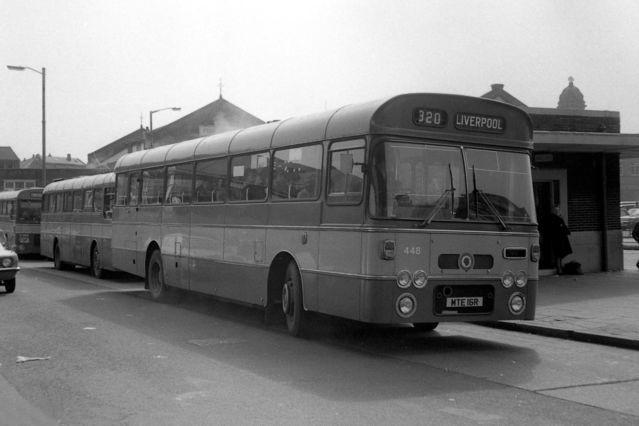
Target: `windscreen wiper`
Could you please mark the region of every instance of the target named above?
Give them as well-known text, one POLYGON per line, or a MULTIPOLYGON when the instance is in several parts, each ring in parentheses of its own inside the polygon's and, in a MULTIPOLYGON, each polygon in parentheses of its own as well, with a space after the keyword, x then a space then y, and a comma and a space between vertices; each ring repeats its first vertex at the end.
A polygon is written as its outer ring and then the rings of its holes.
POLYGON ((455 189, 453 180, 452 169, 450 163, 448 165, 449 171, 449 175, 451 184, 450 188, 446 189, 437 200, 433 209, 420 225, 423 227, 430 224, 436 215, 441 209, 445 203, 447 194, 451 194, 451 206, 455 205, 454 204, 454 197, 455 189))
POLYGON ((479 194, 484 202, 488 207, 491 212, 497 219, 501 225, 504 230, 509 231, 510 227, 507 225, 502 216, 494 205, 490 200, 486 194, 481 190, 477 189, 476 184, 476 179, 475 168, 474 163, 472 168, 473 172, 473 191, 475 198, 475 204, 476 216, 479 217, 479 209, 477 199, 477 194, 479 194))

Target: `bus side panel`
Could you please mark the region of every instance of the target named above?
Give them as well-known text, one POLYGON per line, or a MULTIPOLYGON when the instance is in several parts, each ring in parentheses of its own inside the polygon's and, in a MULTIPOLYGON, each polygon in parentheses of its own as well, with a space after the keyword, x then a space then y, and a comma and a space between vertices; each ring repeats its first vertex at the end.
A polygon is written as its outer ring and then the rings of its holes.
POLYGON ((103 269, 113 270, 113 265, 111 244, 112 226, 111 221, 107 219, 98 220, 92 224, 92 235, 98 246, 98 250, 100 254, 101 265, 103 269))
MULTIPOLYGON (((135 231, 136 244, 135 242, 136 249, 134 257, 135 263, 135 274, 141 277, 145 276, 146 272, 145 268, 146 252, 151 242, 155 241, 160 244, 162 236, 162 219, 163 211, 162 206, 145 206, 139 207, 137 214, 137 225, 135 231)), ((165 260, 163 255, 163 262, 165 260)), ((188 226, 188 224, 183 226, 188 226)))
POLYGON ((318 278, 318 310, 325 313, 350 318, 356 318, 359 314, 357 307, 360 299, 360 291, 359 278, 350 278, 347 274, 361 274, 361 262, 362 233, 360 229, 354 230, 328 230, 322 231, 319 237, 319 270, 325 272, 318 278), (334 272, 342 276, 336 276, 330 272, 334 272))
POLYGON ((266 231, 265 226, 268 220, 268 205, 264 203, 234 203, 226 205, 226 227, 224 231, 224 247, 223 262, 220 266, 220 275, 216 274, 216 282, 220 283, 215 294, 222 297, 254 304, 262 304, 266 296, 268 270, 267 266, 265 249, 266 245, 266 231))
POLYGON ((223 285, 228 284, 221 281, 218 275, 224 255, 224 225, 226 205, 222 204, 215 204, 211 205, 192 205, 191 216, 190 250, 191 280, 190 288, 195 291, 208 294, 217 294, 217 290, 223 285))
MULTIPOLYGON (((164 276, 167 284, 171 286, 185 289, 189 289, 189 264, 188 260, 189 256, 190 218, 190 205, 168 205, 163 207, 161 233, 156 231, 148 235, 161 235, 161 249, 164 268, 164 276)), ((157 228, 153 225, 146 225, 146 229, 157 228)), ((154 223, 159 223, 159 219, 154 223)))
POLYGON ((137 218, 136 209, 126 206, 116 206, 113 210, 113 233, 112 238, 113 262, 115 268, 133 274, 140 276, 145 276, 139 274, 135 260, 136 258, 137 242, 136 238, 137 228, 136 218, 137 218))

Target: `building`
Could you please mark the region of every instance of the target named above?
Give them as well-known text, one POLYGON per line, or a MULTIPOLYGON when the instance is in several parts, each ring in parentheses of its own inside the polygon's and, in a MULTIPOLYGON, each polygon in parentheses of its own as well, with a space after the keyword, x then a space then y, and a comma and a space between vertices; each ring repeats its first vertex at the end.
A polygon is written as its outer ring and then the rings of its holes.
POLYGON ((20 167, 20 161, 19 159, 11 147, 7 146, 2 146, 0 149, 0 169, 14 169, 20 167))
POLYGON ((152 130, 141 128, 93 152, 88 155, 88 167, 95 168, 112 169, 117 159, 127 153, 152 147, 171 144, 178 142, 224 132, 263 124, 263 121, 226 100, 221 95, 217 100, 164 126, 152 130))
MULTIPOLYGON (((13 168, 0 168, 0 190, 14 190, 33 187, 39 187, 44 186, 42 180, 42 166, 40 154, 36 154, 31 157, 20 162, 16 155, 17 163, 13 162, 13 168)), ((47 156, 46 166, 47 174, 47 184, 58 179, 65 179, 90 174, 98 173, 100 171, 87 170, 86 165, 83 161, 77 158, 73 158, 69 153, 66 157, 47 156)), ((0 155, 2 151, 0 148, 0 155)))
MULTIPOLYGON (((529 107, 505 91, 503 84, 495 84, 482 97, 508 102, 523 108, 531 115, 534 128, 534 154, 532 160, 532 171, 535 201, 539 220, 543 220, 553 206, 558 205, 571 231, 570 238, 573 251, 564 261, 574 260, 581 263, 583 272, 614 270, 623 269, 622 235, 620 229, 619 209, 620 193, 619 166, 621 157, 639 157, 639 135, 620 133, 620 117, 618 111, 587 110, 583 95, 570 77, 568 86, 561 92, 556 108, 529 107)), ((555 261, 542 253, 541 270, 552 270, 555 261)))

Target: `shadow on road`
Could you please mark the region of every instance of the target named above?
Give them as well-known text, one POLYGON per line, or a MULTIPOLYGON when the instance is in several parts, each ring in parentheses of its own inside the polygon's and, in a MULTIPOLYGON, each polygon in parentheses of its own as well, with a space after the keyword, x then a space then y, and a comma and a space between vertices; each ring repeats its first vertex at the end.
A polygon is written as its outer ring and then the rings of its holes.
POLYGON ((392 399, 463 391, 502 389, 503 385, 460 373, 452 373, 438 366, 431 358, 441 359, 442 354, 468 359, 470 369, 475 361, 479 370, 482 357, 520 361, 514 380, 524 382, 532 378, 532 369, 539 361, 534 350, 486 340, 440 332, 420 333, 409 327, 378 327, 314 314, 310 319, 311 332, 303 339, 288 336, 283 323, 265 327, 262 310, 230 303, 206 296, 178 291, 168 303, 153 302, 145 290, 124 292, 110 291, 68 298, 64 303, 71 307, 166 343, 167 347, 178 345, 181 349, 278 382, 283 382, 328 399, 360 401, 392 399))

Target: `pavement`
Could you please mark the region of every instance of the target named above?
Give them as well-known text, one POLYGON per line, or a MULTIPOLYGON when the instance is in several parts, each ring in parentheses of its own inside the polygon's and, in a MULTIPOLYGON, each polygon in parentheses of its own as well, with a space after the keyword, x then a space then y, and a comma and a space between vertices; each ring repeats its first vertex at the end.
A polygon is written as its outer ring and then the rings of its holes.
POLYGON ((553 275, 540 277, 538 291, 535 321, 510 321, 483 323, 487 326, 555 337, 634 349, 639 349, 639 268, 635 265, 639 257, 639 246, 632 246, 624 252, 625 270, 612 272, 588 273, 581 275, 553 275))

